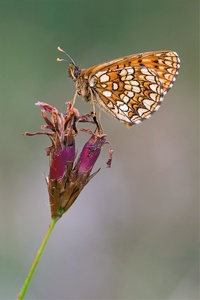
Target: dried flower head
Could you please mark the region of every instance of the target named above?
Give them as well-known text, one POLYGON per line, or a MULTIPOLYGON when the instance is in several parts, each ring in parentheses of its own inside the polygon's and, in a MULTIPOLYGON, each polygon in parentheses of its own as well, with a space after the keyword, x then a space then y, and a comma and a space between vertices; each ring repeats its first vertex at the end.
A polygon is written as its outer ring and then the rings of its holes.
MULTIPOLYGON (((46 148, 46 152, 50 159, 50 168, 49 175, 46 179, 48 189, 52 218, 59 218, 66 212, 76 199, 84 187, 99 170, 92 174, 90 174, 96 161, 101 151, 102 146, 109 143, 106 139, 106 135, 102 133, 101 127, 93 119, 90 114, 84 116, 80 116, 78 110, 72 106, 71 102, 67 103, 67 110, 64 115, 55 108, 43 102, 39 102, 35 105, 42 107, 42 116, 47 124, 41 126, 41 130, 51 130, 47 132, 36 132, 32 133, 26 132, 25 135, 32 136, 42 134, 48 135, 52 142, 52 145, 46 148), (75 138, 79 131, 85 132, 91 135, 90 139, 86 143, 77 159, 76 158, 75 138), (76 126, 78 122, 85 122, 96 123, 96 128, 94 132, 88 129, 81 128, 78 130, 76 126), (50 113, 50 118, 46 115, 50 113)), ((107 164, 110 168, 112 157, 112 150, 110 145, 109 150, 109 158, 107 164)))

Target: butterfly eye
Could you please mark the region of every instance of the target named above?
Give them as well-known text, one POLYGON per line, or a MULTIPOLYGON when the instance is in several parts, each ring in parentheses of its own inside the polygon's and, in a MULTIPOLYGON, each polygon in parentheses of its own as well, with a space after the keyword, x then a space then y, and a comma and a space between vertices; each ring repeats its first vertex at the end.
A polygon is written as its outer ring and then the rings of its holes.
POLYGON ((80 69, 75 65, 71 63, 69 65, 69 75, 75 82, 80 73, 80 69))
POLYGON ((74 77, 77 78, 78 77, 80 73, 80 69, 76 66, 75 65, 74 72, 74 77))

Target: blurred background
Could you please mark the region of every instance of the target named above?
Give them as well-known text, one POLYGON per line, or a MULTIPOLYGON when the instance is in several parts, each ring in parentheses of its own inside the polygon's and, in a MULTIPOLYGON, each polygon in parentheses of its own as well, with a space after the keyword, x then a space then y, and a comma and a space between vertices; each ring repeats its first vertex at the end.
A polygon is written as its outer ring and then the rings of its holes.
MULTIPOLYGON (((151 119, 129 129, 118 121, 102 112, 102 123, 114 150, 111 170, 106 168, 108 152, 105 146, 94 170, 101 167, 101 171, 90 182, 70 209, 57 224, 32 281, 26 299, 199 299, 198 256, 199 243, 198 228, 199 211, 198 206, 198 145, 199 135, 198 131, 199 39, 198 31, 199 11, 199 1, 150 0, 54 1, 1 1, 0 0, 0 113, 1 117, 0 180, 0 299, 15 299, 18 293, 50 222, 48 198, 43 174, 48 174, 48 159, 43 149, 51 144, 47 137, 42 136, 29 138, 21 135, 25 131, 37 131, 44 122, 40 116, 40 109, 33 104, 38 101, 45 101, 64 112, 66 108, 65 102, 71 100, 75 91, 74 83, 68 76, 68 63, 56 63, 56 57, 66 57, 56 49, 59 45, 70 54, 80 68, 87 68, 99 63, 130 54, 155 50, 174 50, 180 55, 181 63, 180 73, 172 89, 166 96, 161 108, 151 119)), ((78 98, 75 105, 82 114, 91 111, 91 105, 78 98)), ((79 153, 89 136, 80 133, 76 143, 79 153)))

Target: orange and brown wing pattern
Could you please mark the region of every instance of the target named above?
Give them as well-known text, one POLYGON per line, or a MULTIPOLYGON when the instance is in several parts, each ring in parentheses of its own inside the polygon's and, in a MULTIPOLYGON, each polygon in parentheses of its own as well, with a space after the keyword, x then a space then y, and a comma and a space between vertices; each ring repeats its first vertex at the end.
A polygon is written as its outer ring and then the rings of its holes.
POLYGON ((154 70, 144 67, 131 67, 118 71, 111 71, 104 73, 96 72, 97 82, 93 91, 95 91, 95 96, 98 104, 102 107, 109 113, 121 121, 130 125, 136 124, 140 123, 143 119, 150 117, 151 114, 158 109, 163 98, 161 83, 154 70))
POLYGON ((177 53, 169 50, 164 50, 162 51, 146 52, 127 56, 94 66, 85 70, 86 74, 89 75, 89 74, 93 75, 99 71, 105 71, 110 70, 114 71, 118 69, 121 69, 129 67, 145 67, 153 69, 156 72, 162 83, 162 88, 164 92, 168 90, 178 74, 180 66, 180 61, 179 57, 177 53))
POLYGON ((177 76, 180 65, 180 61, 177 54, 171 51, 160 51, 156 52, 149 52, 128 56, 92 67, 83 71, 83 75, 88 81, 89 85, 98 104, 108 113, 126 124, 130 126, 139 123, 144 119, 149 118, 153 112, 158 110, 163 97, 172 86, 177 76))

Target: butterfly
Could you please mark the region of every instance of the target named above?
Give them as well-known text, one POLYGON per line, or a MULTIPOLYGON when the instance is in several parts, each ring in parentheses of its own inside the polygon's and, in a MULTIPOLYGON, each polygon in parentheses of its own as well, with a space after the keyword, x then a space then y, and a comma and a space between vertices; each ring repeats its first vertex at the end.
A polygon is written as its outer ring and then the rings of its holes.
MULTIPOLYGON (((80 69, 65 51, 58 47, 58 50, 65 53, 69 57, 71 61, 69 65, 69 74, 75 83, 76 87, 75 99, 77 94, 81 96, 86 102, 91 102, 93 107, 93 111, 95 111, 95 103, 110 115, 124 123, 129 127, 151 117, 152 114, 159 109, 164 96, 172 86, 178 74, 180 66, 180 60, 177 53, 169 50, 147 52, 126 56, 96 65, 87 69, 80 69)), ((60 61, 63 59, 57 59, 60 61)))

